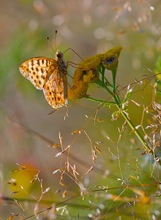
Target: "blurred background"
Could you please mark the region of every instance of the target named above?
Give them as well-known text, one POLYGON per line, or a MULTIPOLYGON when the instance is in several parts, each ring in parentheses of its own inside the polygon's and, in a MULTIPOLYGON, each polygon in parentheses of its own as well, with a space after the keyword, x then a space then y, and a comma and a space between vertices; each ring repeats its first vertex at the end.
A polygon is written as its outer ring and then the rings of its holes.
MULTIPOLYGON (((159 0, 150 1, 146 0, 129 1, 115 0, 100 1, 88 0, 52 0, 17 0, 13 1, 5 0, 0 8, 0 105, 0 144, 1 148, 0 159, 0 191, 2 197, 18 198, 17 203, 12 201, 8 203, 5 199, 1 201, 0 214, 1 218, 10 216, 14 213, 20 216, 28 216, 41 209, 37 204, 45 189, 51 188, 45 194, 49 204, 64 200, 63 196, 66 192, 66 198, 73 196, 84 188, 100 186, 118 187, 124 183, 130 184, 134 182, 138 184, 150 183, 159 178, 159 170, 152 170, 152 163, 149 157, 142 157, 139 149, 141 145, 130 129, 122 127, 124 121, 121 117, 116 121, 111 121, 111 114, 117 109, 102 107, 100 108, 98 104, 85 99, 77 100, 69 104, 68 113, 70 117, 66 117, 68 108, 62 108, 55 112, 46 101, 42 92, 35 89, 32 84, 19 73, 19 65, 27 59, 38 56, 55 57, 54 52, 45 37, 49 37, 54 50, 58 49, 63 52, 70 48, 64 55, 66 61, 70 61, 77 64, 81 61, 80 57, 84 58, 98 53, 102 53, 116 46, 123 46, 119 61, 117 83, 122 88, 153 73, 156 61, 161 49, 161 14, 161 4, 159 0), (54 44, 55 30, 59 31, 56 37, 56 49, 54 44), (70 147, 60 155, 56 154, 66 147, 70 147), (80 175, 72 175, 75 168, 80 175), (66 170, 68 165, 68 175, 61 172, 66 170), (28 201, 27 206, 20 198, 28 201), (89 169, 93 170, 88 173, 89 169)), ((147 84, 144 89, 138 86, 132 97, 134 101, 129 107, 130 116, 135 125, 143 123, 143 127, 148 124, 149 116, 143 116, 143 108, 151 104, 153 95, 151 85, 147 84), (135 101, 139 103, 139 107, 135 105, 135 101)), ((105 212, 117 218, 125 214, 124 218, 132 219, 137 216, 150 216, 149 207, 141 212, 128 210, 124 214, 124 202, 121 200, 117 214, 114 200, 113 201, 105 212)), ((101 91, 96 85, 92 84, 88 92, 93 97, 98 97, 105 100, 109 98, 107 94, 101 91)), ((71 209, 71 216, 89 217, 89 210, 84 210, 73 205, 71 209)), ((69 65, 69 75, 73 76, 75 68, 69 65)), ((120 195, 123 191, 118 189, 116 194, 120 195)), ((68 77, 70 85, 72 77, 68 77)), ((95 209, 90 211, 95 214, 95 209)), ((153 186, 149 192, 153 192, 153 186)))

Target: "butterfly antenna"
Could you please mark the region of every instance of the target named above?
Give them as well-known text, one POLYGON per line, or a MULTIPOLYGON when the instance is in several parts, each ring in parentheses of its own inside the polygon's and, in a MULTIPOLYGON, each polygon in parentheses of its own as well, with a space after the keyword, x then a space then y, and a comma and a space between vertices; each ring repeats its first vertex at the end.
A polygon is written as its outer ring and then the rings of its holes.
POLYGON ((51 48, 54 53, 55 53, 55 52, 54 48, 53 48, 49 37, 46 37, 46 38, 48 42, 49 47, 51 48))
POLYGON ((56 41, 58 31, 56 29, 54 37, 54 48, 53 48, 49 37, 46 37, 47 40, 50 47, 54 52, 54 54, 57 48, 56 47, 57 44, 56 41))
POLYGON ((57 42, 57 35, 58 31, 56 30, 55 30, 54 43, 54 47, 56 51, 57 47, 56 49, 57 42))

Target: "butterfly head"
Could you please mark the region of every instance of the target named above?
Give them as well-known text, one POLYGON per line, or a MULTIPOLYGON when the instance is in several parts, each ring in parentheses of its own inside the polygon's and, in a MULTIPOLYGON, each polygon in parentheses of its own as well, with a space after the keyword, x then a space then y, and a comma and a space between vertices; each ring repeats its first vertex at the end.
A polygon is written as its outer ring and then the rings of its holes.
POLYGON ((63 59, 63 53, 58 50, 57 52, 56 50, 56 59, 58 60, 63 59))
POLYGON ((61 68, 63 72, 66 72, 67 66, 63 58, 63 53, 58 50, 56 53, 56 58, 55 58, 58 63, 59 67, 61 68))

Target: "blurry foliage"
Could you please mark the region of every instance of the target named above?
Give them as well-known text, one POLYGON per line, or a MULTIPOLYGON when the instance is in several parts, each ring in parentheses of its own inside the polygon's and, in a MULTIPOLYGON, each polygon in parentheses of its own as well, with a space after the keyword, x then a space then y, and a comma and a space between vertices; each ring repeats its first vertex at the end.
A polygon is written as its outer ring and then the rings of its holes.
MULTIPOLYGON (((138 1, 134 2, 126 1, 109 1, 107 5, 104 1, 53 1, 32 1, 20 0, 20 4, 24 6, 24 11, 18 8, 18 15, 28 16, 28 20, 22 21, 21 26, 14 32, 1 52, 0 67, 1 76, 0 85, 0 95, 3 112, 1 116, 1 160, 1 198, 0 217, 7 219, 36 219, 35 215, 39 219, 119 219, 161 219, 161 212, 160 160, 161 156, 160 137, 161 112, 160 99, 160 81, 161 61, 159 57, 155 68, 155 62, 158 56, 157 51, 160 47, 159 41, 160 35, 158 26, 152 23, 153 19, 160 22, 160 3, 156 1, 155 12, 149 1, 138 1), (65 114, 62 109, 50 115, 43 106, 29 106, 25 97, 29 94, 29 99, 32 104, 37 97, 43 97, 42 93, 38 91, 26 80, 20 74, 18 68, 23 61, 31 57, 40 56, 54 57, 54 53, 48 45, 46 38, 49 32, 52 46, 54 29, 49 28, 54 24, 58 29, 58 33, 64 37, 64 41, 58 47, 61 51, 78 46, 76 51, 83 59, 97 52, 102 53, 116 45, 121 45, 123 49, 120 59, 116 84, 113 88, 112 95, 117 101, 121 101, 117 107, 111 102, 111 96, 100 88, 106 76, 106 87, 112 78, 108 71, 104 73, 104 69, 99 69, 101 77, 99 84, 90 83, 87 99, 81 99, 69 105, 69 117, 63 120, 65 114), (129 128, 121 115, 121 109, 134 124, 133 129, 129 128), (136 137, 138 131, 152 151, 150 153, 136 137), (16 100, 14 94, 23 93, 22 103, 14 106, 16 100), (158 90, 156 91, 154 68, 156 74, 158 90), (12 121, 8 122, 5 118, 11 116, 12 121), (34 30, 31 24, 39 26, 34 30), (13 101, 6 104, 6 100, 13 101), (33 11, 34 17, 30 16, 33 11), (17 163, 21 164, 14 168, 17 163), (7 114, 9 109, 11 115, 7 114)), ((72 58, 73 65, 80 63, 81 59, 72 53, 65 53, 65 61, 71 61, 70 56, 76 56, 78 61, 72 58)), ((69 73, 72 77, 76 67, 71 68, 69 73)), ((89 81, 92 71, 85 78, 89 81)))
MULTIPOLYGON (((22 60, 26 59, 32 55, 33 51, 37 50, 37 47, 38 49, 40 44, 43 48, 44 38, 35 38, 36 36, 37 35, 33 32, 29 32, 24 30, 20 30, 13 34, 12 39, 8 44, 5 50, 4 49, 1 55, 0 64, 1 78, 0 87, 1 95, 3 94, 4 96, 4 92, 6 89, 6 85, 9 84, 16 83, 18 77, 21 81, 21 79, 17 73, 19 73, 19 71, 17 68, 20 64, 22 60)), ((42 35, 42 32, 38 34, 42 35)))
POLYGON ((158 88, 157 89, 158 99, 157 99, 160 104, 161 104, 161 57, 159 56, 156 63, 156 69, 155 70, 157 82, 157 86, 158 88))

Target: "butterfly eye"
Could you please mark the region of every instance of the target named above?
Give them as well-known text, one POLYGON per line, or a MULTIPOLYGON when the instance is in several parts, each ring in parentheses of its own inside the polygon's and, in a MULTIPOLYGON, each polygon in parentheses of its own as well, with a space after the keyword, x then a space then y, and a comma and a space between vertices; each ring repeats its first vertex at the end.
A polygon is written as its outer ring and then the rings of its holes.
POLYGON ((103 62, 103 64, 106 65, 113 64, 115 61, 116 57, 114 56, 110 56, 112 57, 106 58, 103 62))
POLYGON ((58 59, 62 59, 63 57, 63 53, 59 51, 56 52, 56 56, 58 59))
POLYGON ((63 56, 61 54, 57 54, 57 57, 60 58, 63 56))

